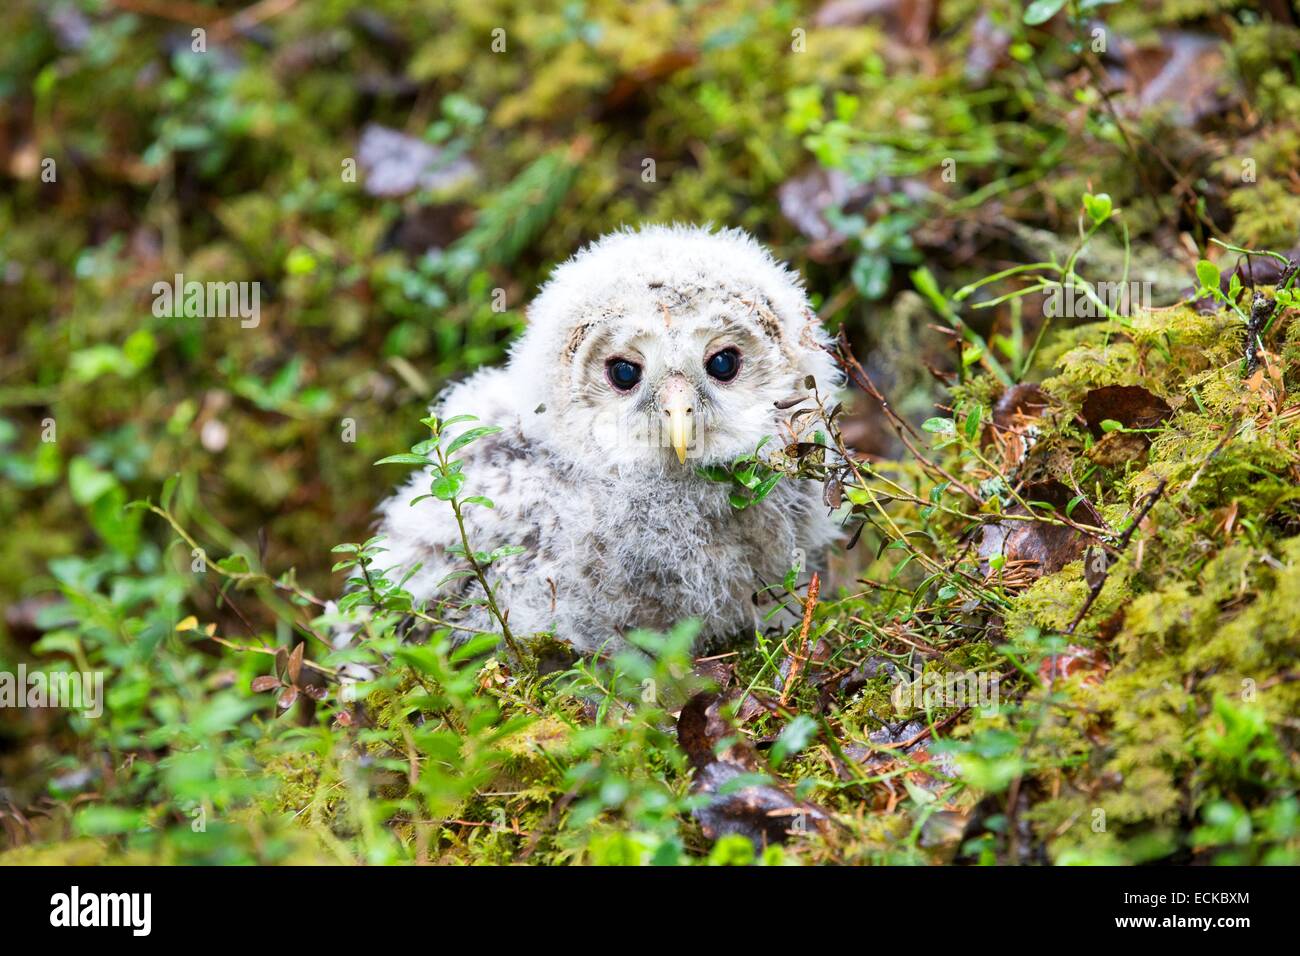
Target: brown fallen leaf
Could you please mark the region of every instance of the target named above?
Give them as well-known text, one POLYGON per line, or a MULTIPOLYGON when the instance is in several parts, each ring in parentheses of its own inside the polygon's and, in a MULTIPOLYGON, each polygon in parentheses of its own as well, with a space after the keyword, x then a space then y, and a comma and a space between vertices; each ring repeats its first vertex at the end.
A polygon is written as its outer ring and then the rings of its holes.
POLYGON ((1012 465, 1020 463, 1033 445, 1033 436, 1029 433, 1051 404, 1051 400, 1037 384, 1021 383, 1005 389, 993 406, 990 424, 985 426, 983 434, 983 445, 993 444, 997 449, 1003 460, 1012 465))
POLYGON ((1102 622, 1097 629, 1096 640, 1101 643, 1106 643, 1113 641, 1123 627, 1125 619, 1126 606, 1118 609, 1102 622))
POLYGON ((1099 440, 1087 451, 1087 458, 1102 467, 1114 468, 1142 458, 1150 446, 1150 439, 1145 433, 1125 431, 1104 431, 1103 422, 1116 421, 1126 429, 1143 429, 1156 427, 1173 413, 1170 406, 1162 399, 1140 386, 1107 386, 1089 391, 1083 400, 1081 413, 1091 432, 1099 440))
POLYGON ((970 44, 966 51, 964 74, 968 84, 975 88, 980 88, 996 68, 1008 60, 1007 54, 1012 40, 1011 32, 998 24, 986 9, 980 15, 971 29, 970 44))
POLYGON ((1076 645, 1069 645, 1065 652, 1045 658, 1039 667, 1039 677, 1045 681, 1081 676, 1083 684, 1098 685, 1109 667, 1101 651, 1093 648, 1087 648, 1076 645))
POLYGON ((1126 386, 1114 385, 1093 389, 1085 395, 1081 409, 1081 413, 1094 437, 1101 438, 1105 433, 1102 424, 1106 420, 1116 421, 1126 428, 1135 429, 1155 428, 1173 413, 1168 403, 1141 386, 1126 386))
POLYGON ((771 843, 784 843, 792 833, 814 830, 825 832, 829 830, 830 818, 825 810, 813 804, 799 800, 777 783, 737 783, 737 778, 765 772, 757 754, 719 712, 727 698, 707 692, 696 695, 683 707, 678 720, 678 740, 695 771, 691 792, 710 796, 709 803, 693 812, 707 838, 715 840, 724 835, 737 834, 748 838, 759 848, 771 843), (725 740, 728 744, 719 751, 719 745, 725 740))
POLYGON ((734 663, 727 658, 720 657, 702 658, 694 661, 693 668, 696 674, 722 690, 726 690, 734 676, 734 663))
POLYGON ((1146 452, 1150 444, 1149 439, 1145 435, 1128 432, 1113 432, 1103 436, 1087 452, 1088 459, 1102 467, 1111 468, 1119 467, 1128 462, 1140 459, 1146 452))
POLYGON ((605 110, 616 110, 625 106, 633 97, 658 85, 676 73, 694 65, 699 59, 698 51, 691 49, 671 49, 661 54, 652 61, 618 77, 605 95, 603 106, 605 110))
POLYGON ((1163 110, 1176 124, 1192 127, 1207 116, 1222 113, 1237 96, 1232 87, 1223 41, 1216 37, 1177 31, 1163 31, 1156 42, 1139 44, 1126 40, 1120 42, 1118 50, 1127 94, 1118 102, 1121 112, 1131 116, 1149 110, 1163 110))
POLYGON ((778 201, 782 214, 804 236, 813 242, 807 253, 816 261, 827 261, 830 256, 848 237, 831 225, 826 214, 831 210, 844 208, 864 200, 871 194, 870 186, 853 182, 843 171, 817 168, 788 179, 778 188, 778 201))
MULTIPOLYGON (((1000 554, 1006 557, 1006 566, 1020 561, 1032 566, 1032 573, 1025 576, 1028 580, 1047 573, 1054 573, 1083 555, 1089 537, 1073 527, 1036 521, 1015 520, 987 524, 982 529, 978 553, 983 573, 989 574, 989 560, 1000 554)), ((1019 495, 1036 514, 1065 515, 1074 494, 1059 481, 1050 480, 1024 485, 1019 495)), ((1096 527, 1101 525, 1100 517, 1087 501, 1083 500, 1074 507, 1069 517, 1077 523, 1096 527)), ((1023 515, 1029 512, 1018 504, 1007 510, 1009 515, 1023 515)))

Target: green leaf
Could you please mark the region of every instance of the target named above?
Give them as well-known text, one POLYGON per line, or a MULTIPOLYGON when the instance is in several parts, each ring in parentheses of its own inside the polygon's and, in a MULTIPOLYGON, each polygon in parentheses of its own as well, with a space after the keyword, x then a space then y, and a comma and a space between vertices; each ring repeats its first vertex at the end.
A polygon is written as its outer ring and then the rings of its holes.
POLYGON ((1108 433, 1122 430, 1124 426, 1118 421, 1110 419, 1105 419, 1101 421, 1100 426, 1103 431, 1108 433))
POLYGON ((204 736, 220 734, 229 732, 240 722, 262 706, 260 701, 243 698, 230 693, 224 693, 214 697, 201 707, 190 723, 190 729, 196 733, 204 736))
POLYGON ((461 569, 450 572, 438 581, 436 587, 439 588, 452 581, 476 577, 475 571, 466 569, 461 569))
POLYGON ((501 641, 501 636, 494 634, 479 634, 471 638, 451 653, 449 659, 451 663, 457 663, 471 659, 493 651, 498 647, 501 641))
POLYGON ((730 473, 727 468, 721 465, 711 465, 697 468, 696 473, 702 477, 715 482, 726 483, 730 483, 731 478, 730 473))
POLYGON ((1046 22, 1056 15, 1065 5, 1066 0, 1033 0, 1026 9, 1023 18, 1023 22, 1028 25, 1038 25, 1046 22))
POLYGON ((441 500, 448 501, 455 497, 464 485, 465 479, 464 474, 457 472, 445 475, 441 475, 434 479, 431 485, 431 492, 433 496, 441 500))
POLYGON ((1083 205, 1090 220, 1097 225, 1104 223, 1111 215, 1113 206, 1111 198, 1107 193, 1092 194, 1088 193, 1083 196, 1083 205))
POLYGON ((1220 271, 1217 265, 1204 259, 1197 262, 1196 273, 1198 280, 1202 288, 1217 291, 1220 285, 1220 271))
POLYGON ((75 631, 68 630, 60 630, 47 633, 32 645, 33 651, 40 655, 67 654, 75 660, 82 651, 82 645, 75 631))
POLYGON ((818 723, 809 716, 801 714, 792 719, 781 732, 771 749, 770 762, 773 767, 777 767, 789 756, 799 752, 806 747, 818 730, 818 723))
POLYGON ((478 421, 477 416, 466 414, 453 416, 439 422, 439 431, 445 431, 449 426, 463 422, 478 421))
POLYGON ((142 811, 107 805, 91 805, 83 808, 76 813, 73 824, 78 833, 90 836, 104 836, 125 833, 137 830, 145 825, 145 817, 142 811))
POLYGON ((943 434, 955 433, 955 424, 951 419, 939 417, 932 417, 922 423, 923 430, 934 433, 943 434))
POLYGON ((936 794, 904 778, 903 779, 904 785, 909 795, 916 804, 923 806, 937 800, 936 794))
POLYGON ((78 455, 70 462, 68 474, 69 485, 74 501, 83 506, 88 506, 104 495, 119 487, 118 481, 112 474, 100 470, 88 459, 78 455))
POLYGON ((888 289, 892 273, 891 265, 888 259, 883 256, 863 254, 856 259, 851 269, 851 279, 861 294, 869 300, 877 300, 883 297, 888 289))
POLYGON ((374 465, 393 464, 404 464, 421 465, 426 466, 436 464, 428 456, 407 453, 403 453, 386 457, 375 462, 374 465))
POLYGON ((477 440, 488 435, 502 431, 501 426, 479 426, 467 430, 459 435, 447 446, 446 453, 450 455, 477 440))
POLYGON ((920 293, 928 298, 942 297, 937 283, 933 275, 928 268, 923 266, 913 271, 911 275, 914 286, 920 293))
POLYGON ((751 503, 762 501, 773 489, 783 476, 781 472, 775 472, 766 478, 753 490, 751 503))
POLYGON ((165 481, 160 496, 160 506, 165 512, 169 509, 175 490, 180 478, 180 473, 174 474, 165 481))

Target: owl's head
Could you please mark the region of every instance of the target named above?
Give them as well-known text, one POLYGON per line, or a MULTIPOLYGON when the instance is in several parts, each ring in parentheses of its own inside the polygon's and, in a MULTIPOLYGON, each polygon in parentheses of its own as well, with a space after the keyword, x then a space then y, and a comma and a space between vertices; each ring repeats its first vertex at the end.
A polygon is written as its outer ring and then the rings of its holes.
POLYGON ((687 471, 696 465, 726 462, 753 451, 765 436, 775 436, 780 446, 792 437, 786 399, 810 395, 806 382, 811 375, 824 398, 840 385, 840 376, 822 345, 829 340, 807 301, 799 279, 746 233, 679 226, 654 226, 607 235, 559 267, 528 309, 528 327, 512 351, 509 372, 528 403, 535 397, 541 410, 531 419, 547 442, 574 460, 599 469, 687 471))

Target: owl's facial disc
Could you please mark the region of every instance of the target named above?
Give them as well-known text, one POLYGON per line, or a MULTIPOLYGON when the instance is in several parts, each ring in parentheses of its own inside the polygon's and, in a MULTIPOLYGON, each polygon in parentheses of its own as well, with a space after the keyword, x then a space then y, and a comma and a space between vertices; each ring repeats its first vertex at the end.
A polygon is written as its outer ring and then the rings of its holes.
POLYGON ((561 392, 568 400, 555 399, 554 433, 568 454, 602 469, 692 474, 697 466, 729 462, 754 451, 765 437, 776 435, 781 427, 774 403, 789 396, 794 383, 802 379, 777 338, 740 299, 711 299, 691 309, 679 308, 667 314, 652 300, 646 307, 578 324, 568 342, 563 360, 569 371, 561 392))

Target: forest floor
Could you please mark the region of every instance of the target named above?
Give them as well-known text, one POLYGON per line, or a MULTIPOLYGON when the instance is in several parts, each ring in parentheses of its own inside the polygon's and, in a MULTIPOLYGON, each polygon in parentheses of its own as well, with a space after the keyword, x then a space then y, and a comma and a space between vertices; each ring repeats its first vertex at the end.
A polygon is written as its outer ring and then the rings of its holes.
MULTIPOLYGON (((7 5, 0 18, 14 54, 0 69, 0 279, 6 319, 0 330, 0 673, 102 674, 104 713, 0 706, 0 862, 981 863, 1300 863, 1300 299, 1295 291, 1300 230, 1300 27, 1288 5, 1198 1, 707 5, 392 3, 289 4, 264 23, 241 22, 233 4, 85 3, 7 5), (739 509, 777 481, 816 481, 845 526, 845 546, 823 576, 796 565, 771 591, 799 620, 702 661, 691 654, 695 624, 634 638, 640 650, 548 666, 551 648, 402 637, 413 610, 399 583, 373 574, 372 510, 393 477, 373 463, 392 454, 455 450, 421 417, 445 382, 502 356, 539 281, 585 242, 624 223, 677 220, 747 227, 804 275, 851 387, 810 406, 822 438, 722 470, 739 509), (159 310, 155 287, 174 278, 261 283, 256 322, 159 310), (341 650, 326 639, 351 578, 348 606, 370 614, 357 642, 341 650), (359 666, 375 676, 359 686, 339 679, 359 666)), ((474 494, 472 472, 446 506, 474 494)), ((485 555, 516 542, 472 542, 485 555)))

